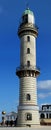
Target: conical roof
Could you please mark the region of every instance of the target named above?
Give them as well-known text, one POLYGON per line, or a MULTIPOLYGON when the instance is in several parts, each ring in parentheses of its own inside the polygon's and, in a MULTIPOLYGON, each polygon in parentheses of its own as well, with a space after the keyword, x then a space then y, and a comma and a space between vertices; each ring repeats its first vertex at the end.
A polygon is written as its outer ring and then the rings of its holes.
POLYGON ((24 15, 29 14, 33 15, 33 13, 29 8, 25 10, 23 14, 24 15))

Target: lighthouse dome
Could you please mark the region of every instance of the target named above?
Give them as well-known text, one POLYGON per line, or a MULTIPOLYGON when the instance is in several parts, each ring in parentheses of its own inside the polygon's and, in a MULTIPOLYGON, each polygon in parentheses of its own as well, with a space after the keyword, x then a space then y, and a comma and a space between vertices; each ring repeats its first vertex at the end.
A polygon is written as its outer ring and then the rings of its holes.
POLYGON ((28 9, 25 10, 23 14, 23 15, 28 14, 34 15, 32 11, 28 8, 28 9))
POLYGON ((32 12, 29 8, 25 10, 22 16, 22 19, 23 23, 30 23, 35 24, 35 20, 33 12, 32 12))

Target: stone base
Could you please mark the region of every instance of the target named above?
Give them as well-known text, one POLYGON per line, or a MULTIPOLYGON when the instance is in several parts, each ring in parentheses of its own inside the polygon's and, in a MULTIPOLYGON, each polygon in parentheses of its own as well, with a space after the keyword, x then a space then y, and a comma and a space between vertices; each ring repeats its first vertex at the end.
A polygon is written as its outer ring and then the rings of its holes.
POLYGON ((19 110, 18 113, 18 118, 17 123, 18 127, 32 127, 36 125, 37 126, 39 126, 40 125, 39 114, 38 110, 19 110), (32 116, 30 120, 28 119, 27 118, 27 113, 31 114, 32 116))

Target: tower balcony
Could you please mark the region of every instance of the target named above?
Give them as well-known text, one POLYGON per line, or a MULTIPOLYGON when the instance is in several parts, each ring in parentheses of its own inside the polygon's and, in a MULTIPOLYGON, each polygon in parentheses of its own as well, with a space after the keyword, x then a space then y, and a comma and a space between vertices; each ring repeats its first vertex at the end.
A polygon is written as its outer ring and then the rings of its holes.
POLYGON ((36 37, 38 36, 38 27, 35 25, 31 23, 21 23, 18 29, 18 34, 21 38, 22 35, 27 35, 28 34, 32 35, 36 37))
POLYGON ((20 77, 27 77, 25 76, 29 77, 29 76, 33 77, 37 77, 40 73, 40 68, 38 67, 33 66, 29 65, 31 66, 24 65, 26 66, 21 66, 17 68, 16 69, 16 75, 20 77))

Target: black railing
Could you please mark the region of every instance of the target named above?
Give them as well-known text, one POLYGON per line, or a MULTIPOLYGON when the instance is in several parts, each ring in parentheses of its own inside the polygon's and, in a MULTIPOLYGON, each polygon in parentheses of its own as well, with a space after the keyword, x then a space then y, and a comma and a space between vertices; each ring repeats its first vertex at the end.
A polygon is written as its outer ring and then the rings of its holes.
POLYGON ((24 22, 26 23, 22 23, 19 25, 18 32, 21 28, 22 29, 27 26, 27 27, 31 27, 38 31, 38 29, 37 25, 30 23, 24 22))
POLYGON ((25 70, 32 70, 39 71, 40 73, 40 68, 35 66, 30 65, 30 66, 25 65, 23 66, 18 67, 17 66, 16 71, 25 70))

